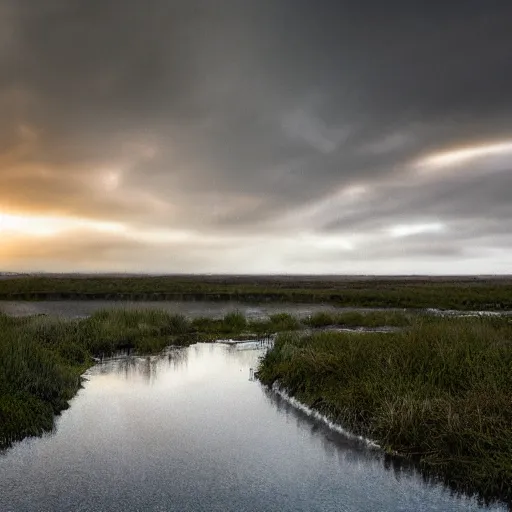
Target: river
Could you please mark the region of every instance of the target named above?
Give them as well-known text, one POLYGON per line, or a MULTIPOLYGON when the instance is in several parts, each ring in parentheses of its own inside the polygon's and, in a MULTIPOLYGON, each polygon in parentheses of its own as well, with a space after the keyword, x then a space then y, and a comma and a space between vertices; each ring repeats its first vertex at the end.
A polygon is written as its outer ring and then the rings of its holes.
MULTIPOLYGON (((236 345, 202 344, 180 349, 172 349, 160 356, 119 358, 96 365, 87 372, 84 386, 56 422, 55 431, 42 437, 21 441, 0 455, 0 508, 1 512, 196 511, 309 511, 391 511, 457 511, 480 510, 476 500, 454 496, 440 484, 428 484, 414 471, 390 467, 379 452, 329 429, 325 424, 296 409, 251 378, 251 368, 255 368, 264 350, 255 343, 236 345)), ((495 505, 487 510, 506 510, 495 505)))

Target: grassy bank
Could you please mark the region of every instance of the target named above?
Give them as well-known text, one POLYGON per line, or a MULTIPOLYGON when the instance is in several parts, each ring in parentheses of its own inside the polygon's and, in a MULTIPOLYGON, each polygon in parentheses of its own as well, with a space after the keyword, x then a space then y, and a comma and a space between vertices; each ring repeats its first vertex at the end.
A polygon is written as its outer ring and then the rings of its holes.
POLYGON ((259 369, 259 379, 270 386, 276 381, 292 395, 353 431, 377 441, 389 452, 396 452, 418 461, 427 475, 442 477, 451 487, 489 499, 498 498, 512 502, 512 343, 512 324, 505 319, 446 319, 426 318, 402 332, 390 334, 363 334, 319 333, 311 335, 285 334, 278 337, 274 347, 263 360, 259 369))
MULTIPOLYGON (((65 320, 44 316, 15 318, 0 314, 0 448, 26 436, 39 434, 52 428, 54 416, 68 406, 68 402, 80 388, 80 376, 93 362, 93 357, 107 356, 117 351, 129 349, 141 354, 157 353, 169 345, 185 346, 195 342, 211 341, 225 337, 263 337, 278 332, 298 330, 309 327, 290 314, 276 314, 265 320, 248 320, 238 312, 229 313, 220 319, 202 318, 191 320, 182 316, 152 309, 140 310, 113 309, 100 311, 87 318, 78 320, 65 320)), ((384 321, 380 314, 369 313, 361 318, 361 324, 384 321)), ((405 315, 398 312, 390 315, 395 321, 405 315)), ((336 323, 341 317, 331 316, 331 322, 336 323)), ((325 326, 328 319, 325 315, 322 320, 325 326)))
POLYGON ((126 311, 98 312, 87 320, 67 321, 42 316, 25 318, 13 318, 0 314, 0 448, 7 446, 16 440, 32 435, 37 435, 52 428, 55 414, 68 407, 68 402, 82 385, 80 376, 93 362, 93 357, 106 355, 129 348, 141 353, 155 353, 170 345, 185 345, 189 343, 189 322, 182 317, 156 311, 126 311))
POLYGON ((323 311, 314 314, 303 322, 313 328, 318 328, 332 326, 337 326, 350 328, 355 327, 377 328, 378 327, 405 327, 411 325, 418 315, 410 314, 398 311, 381 311, 361 312, 355 311, 337 312, 323 311))
POLYGON ((231 300, 250 302, 276 302, 321 303, 343 306, 400 308, 425 308, 432 307, 450 309, 512 310, 512 278, 376 278, 368 279, 324 277, 219 276, 107 277, 88 276, 82 277, 30 276, 0 279, 0 300, 64 300, 68 299, 91 300, 103 299, 114 300, 231 300))

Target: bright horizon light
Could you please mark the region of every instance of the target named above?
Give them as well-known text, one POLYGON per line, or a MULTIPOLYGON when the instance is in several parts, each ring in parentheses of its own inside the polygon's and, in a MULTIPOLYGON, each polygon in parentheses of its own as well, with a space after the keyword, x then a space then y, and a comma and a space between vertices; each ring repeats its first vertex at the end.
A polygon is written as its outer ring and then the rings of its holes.
POLYGON ((428 233, 437 233, 441 232, 445 230, 444 224, 440 223, 425 223, 422 224, 396 225, 389 229, 389 233, 394 237, 405 237, 419 234, 428 233))
POLYGON ((461 148, 435 153, 421 159, 417 162, 417 166, 423 168, 441 168, 460 164, 474 159, 491 156, 496 156, 509 153, 512 155, 512 141, 501 142, 461 148))
POLYGON ((118 223, 101 221, 95 221, 87 219, 69 217, 27 215, 0 213, 0 235, 20 235, 39 236, 43 237, 48 236, 53 236, 67 231, 79 229, 87 229, 102 232, 123 232, 125 229, 123 225, 118 223))
POLYGON ((121 223, 105 221, 98 221, 89 219, 72 217, 45 216, 0 213, 0 237, 32 236, 37 237, 49 237, 60 236, 83 230, 118 235, 125 239, 154 244, 182 243, 193 242, 199 240, 204 240, 204 236, 191 231, 176 229, 149 229, 141 227, 134 227, 121 223))

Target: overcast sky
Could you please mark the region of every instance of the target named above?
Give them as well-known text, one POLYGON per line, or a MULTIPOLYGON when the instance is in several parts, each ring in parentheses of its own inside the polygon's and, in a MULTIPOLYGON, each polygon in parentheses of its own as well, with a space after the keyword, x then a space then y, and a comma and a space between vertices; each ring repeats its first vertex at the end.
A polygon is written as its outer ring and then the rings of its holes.
POLYGON ((0 270, 268 273, 421 274, 511 273, 512 267, 512 4, 509 0, 422 1, 408 0, 352 0, 0 0, 0 270))

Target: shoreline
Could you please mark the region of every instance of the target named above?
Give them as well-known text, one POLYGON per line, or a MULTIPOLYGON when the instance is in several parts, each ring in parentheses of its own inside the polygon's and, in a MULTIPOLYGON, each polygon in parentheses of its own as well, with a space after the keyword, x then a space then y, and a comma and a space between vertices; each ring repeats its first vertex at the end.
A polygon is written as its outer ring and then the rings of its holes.
POLYGON ((369 440, 380 446, 384 453, 409 460, 419 467, 424 475, 442 481, 451 488, 468 495, 477 495, 484 501, 502 501, 512 506, 512 418, 510 408, 512 397, 512 376, 509 365, 512 361, 512 326, 509 320, 490 318, 433 318, 398 333, 369 333, 364 336, 347 333, 280 334, 274 345, 261 360, 256 373, 261 383, 271 389, 278 389, 282 395, 310 415, 337 426, 349 437, 369 440))
POLYGON ((284 388, 280 386, 278 382, 274 382, 270 390, 293 407, 314 419, 321 422, 329 428, 345 437, 346 439, 360 443, 368 449, 382 451, 384 452, 382 447, 376 442, 363 436, 356 434, 339 424, 332 421, 325 415, 290 395, 284 388))

